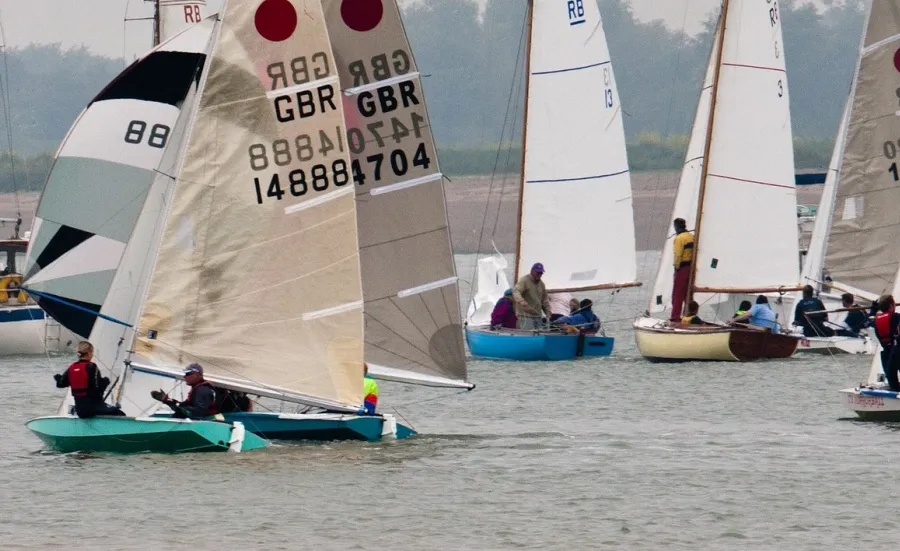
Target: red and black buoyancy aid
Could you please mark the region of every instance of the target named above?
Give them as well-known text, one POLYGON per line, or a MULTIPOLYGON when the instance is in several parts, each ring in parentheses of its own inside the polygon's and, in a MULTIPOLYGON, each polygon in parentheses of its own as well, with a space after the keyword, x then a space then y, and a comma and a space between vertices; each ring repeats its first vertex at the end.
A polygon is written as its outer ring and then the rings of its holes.
POLYGON ((72 396, 78 398, 84 398, 88 397, 92 386, 88 369, 92 362, 84 361, 79 361, 70 365, 68 369, 68 379, 71 390, 72 396))
POLYGON ((892 346, 894 341, 896 326, 895 328, 893 323, 894 313, 894 308, 890 308, 887 312, 882 312, 875 316, 875 329, 876 335, 883 347, 892 346))
MULTIPOLYGON (((204 381, 196 385, 191 387, 189 392, 184 402, 183 403, 189 404, 193 405, 193 396, 195 389, 201 386, 207 386, 211 388, 215 393, 215 387, 208 381, 204 381)), ((215 397, 211 402, 205 413, 202 415, 207 416, 212 416, 218 414, 215 397)))

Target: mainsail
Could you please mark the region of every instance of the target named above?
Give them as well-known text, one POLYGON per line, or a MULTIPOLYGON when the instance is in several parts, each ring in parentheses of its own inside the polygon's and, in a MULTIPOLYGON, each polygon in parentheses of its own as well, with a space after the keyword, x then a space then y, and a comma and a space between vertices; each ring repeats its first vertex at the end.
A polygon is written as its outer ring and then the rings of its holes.
POLYGON ((356 190, 360 254, 365 302, 365 356, 371 374, 379 378, 437 386, 468 387, 462 332, 456 271, 452 253, 443 185, 420 78, 395 0, 375 0, 365 3, 336 0, 322 1, 344 97, 348 147, 352 158, 352 177, 356 190))
POLYGON ((363 319, 352 172, 346 149, 340 89, 320 3, 313 0, 267 0, 260 2, 228 2, 223 9, 169 213, 138 328, 137 358, 162 366, 199 361, 210 375, 246 382, 246 386, 283 389, 282 399, 354 412, 362 402, 363 319))
POLYGON ((900 173, 898 167, 900 160, 900 76, 900 3, 888 0, 873 0, 861 49, 844 144, 838 187, 831 214, 832 220, 825 259, 825 268, 835 283, 848 285, 877 295, 892 287, 900 255, 900 249, 895 245, 897 230, 900 225, 900 173))
POLYGON ((560 2, 536 0, 532 3, 524 141, 524 161, 516 276, 527 273, 534 262, 542 262, 547 270, 543 278, 549 290, 586 290, 636 285, 636 257, 631 185, 620 102, 598 6, 594 1, 560 2))
MULTIPOLYGON (((725 4, 702 93, 673 217, 683 217, 696 233, 693 291, 711 293, 753 293, 796 289, 799 285, 797 224, 791 124, 780 15, 777 3, 762 3, 749 0, 730 0, 725 4)), ((670 239, 663 254, 652 306, 658 311, 669 305, 672 264, 670 239)))
POLYGON ((80 115, 61 144, 38 205, 27 257, 25 285, 43 309, 75 334, 87 338, 103 318, 97 316, 103 306, 115 304, 105 311, 115 319, 134 321, 132 300, 109 299, 134 294, 127 287, 136 288, 140 278, 133 265, 129 266, 129 278, 116 280, 129 240, 140 239, 138 220, 144 211, 160 210, 168 186, 158 169, 167 147, 176 135, 173 131, 185 100, 195 85, 203 66, 213 22, 209 21, 183 33, 137 60, 105 88, 80 115))

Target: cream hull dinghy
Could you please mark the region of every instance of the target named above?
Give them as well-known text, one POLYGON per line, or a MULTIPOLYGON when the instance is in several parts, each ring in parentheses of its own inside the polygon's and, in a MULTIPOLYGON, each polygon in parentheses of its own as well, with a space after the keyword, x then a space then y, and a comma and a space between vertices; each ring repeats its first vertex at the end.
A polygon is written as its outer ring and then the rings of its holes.
POLYGON ((669 327, 663 320, 645 317, 636 321, 634 327, 637 346, 641 355, 652 362, 721 361, 751 361, 761 359, 775 359, 788 358, 796 351, 799 341, 798 337, 763 330, 728 327, 709 326, 693 328, 669 327))

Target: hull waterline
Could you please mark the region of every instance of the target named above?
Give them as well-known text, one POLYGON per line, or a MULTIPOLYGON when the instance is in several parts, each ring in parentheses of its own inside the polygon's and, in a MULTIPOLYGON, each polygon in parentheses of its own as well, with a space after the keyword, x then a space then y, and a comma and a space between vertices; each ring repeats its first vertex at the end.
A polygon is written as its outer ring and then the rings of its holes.
POLYGON ((417 434, 414 430, 401 424, 390 414, 366 416, 332 413, 310 414, 284 414, 264 412, 242 412, 222 414, 226 421, 243 423, 247 430, 265 439, 292 441, 330 441, 351 440, 378 441, 384 439, 404 439, 417 434))

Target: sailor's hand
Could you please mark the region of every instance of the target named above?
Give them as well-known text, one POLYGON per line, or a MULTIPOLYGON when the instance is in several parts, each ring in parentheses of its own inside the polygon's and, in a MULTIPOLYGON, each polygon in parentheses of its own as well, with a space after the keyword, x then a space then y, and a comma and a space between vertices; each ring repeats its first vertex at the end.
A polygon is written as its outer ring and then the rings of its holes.
POLYGON ((161 390, 155 390, 150 392, 151 397, 161 402, 165 402, 168 398, 166 394, 161 390))
POLYGON ((519 305, 524 307, 528 307, 529 305, 527 301, 523 299, 518 302, 519 305))
POLYGON ((55 374, 54 377, 54 379, 57 383, 61 381, 62 377, 62 375, 60 374, 55 374))

